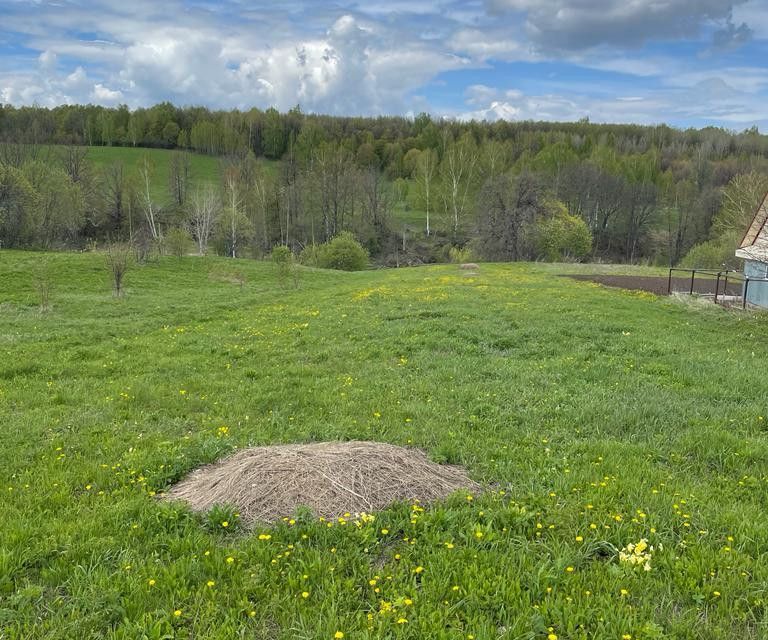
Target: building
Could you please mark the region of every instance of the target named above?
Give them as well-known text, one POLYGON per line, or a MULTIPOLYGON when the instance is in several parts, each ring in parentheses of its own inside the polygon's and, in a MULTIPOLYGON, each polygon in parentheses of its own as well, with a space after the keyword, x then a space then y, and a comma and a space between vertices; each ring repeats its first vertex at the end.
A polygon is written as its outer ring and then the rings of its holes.
POLYGON ((767 193, 756 213, 754 218, 739 247, 735 253, 736 257, 744 259, 745 293, 745 299, 748 304, 768 308, 768 195, 767 193))

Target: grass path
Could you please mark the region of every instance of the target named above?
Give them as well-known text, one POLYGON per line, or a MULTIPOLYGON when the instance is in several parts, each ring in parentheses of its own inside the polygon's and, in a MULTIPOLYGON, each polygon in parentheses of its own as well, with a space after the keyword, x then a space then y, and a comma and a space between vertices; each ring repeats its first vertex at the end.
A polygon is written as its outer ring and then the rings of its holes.
POLYGON ((767 637, 768 459, 765 317, 710 308, 689 308, 668 300, 552 277, 552 266, 483 264, 479 277, 469 277, 448 266, 356 273, 305 271, 299 290, 281 290, 268 263, 170 257, 128 272, 126 299, 112 300, 101 256, 90 254, 47 254, 1 251, 0 256, 0 490, 0 639, 73 638, 333 638, 338 631, 346 638, 665 638, 714 639, 767 637), (353 438, 424 447, 435 460, 464 464, 475 479, 493 487, 485 496, 460 495, 434 508, 398 504, 369 523, 320 522, 305 518, 251 535, 156 500, 155 494, 195 467, 244 445, 353 438), (622 548, 645 539, 653 546, 649 570, 619 559, 622 548), (52 311, 37 310, 33 273, 43 270, 52 281, 52 311), (242 289, 231 282, 235 269, 248 278, 242 289))

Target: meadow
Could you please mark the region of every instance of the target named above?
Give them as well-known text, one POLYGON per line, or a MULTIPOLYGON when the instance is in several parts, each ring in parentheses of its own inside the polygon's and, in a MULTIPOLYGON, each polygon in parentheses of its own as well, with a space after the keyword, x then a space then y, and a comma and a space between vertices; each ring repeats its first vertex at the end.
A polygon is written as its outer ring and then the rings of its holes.
POLYGON ((452 265, 348 273, 303 269, 298 288, 280 284, 270 263, 212 258, 164 258, 128 271, 125 298, 113 298, 102 255, 0 251, 0 634, 3 640, 64 639, 399 638, 492 639, 756 639, 768 637, 768 451, 765 316, 610 289, 557 276, 560 266, 528 264, 483 264, 478 275, 466 275, 452 265), (368 520, 350 517, 324 523, 304 513, 250 532, 157 498, 188 471, 244 446, 340 439, 373 440, 423 448, 436 461, 461 464, 488 489, 482 494, 459 493, 438 505, 398 504, 368 520), (50 286, 50 309, 39 309, 39 283, 50 286))
MULTIPOLYGON (((91 146, 87 148, 87 159, 97 171, 115 163, 122 163, 129 177, 137 184, 141 184, 138 168, 140 163, 145 157, 149 159, 153 168, 151 179, 150 190, 153 198, 159 202, 164 202, 168 200, 169 180, 169 168, 173 154, 182 152, 163 149, 130 147, 91 146)), ((220 171, 220 158, 198 153, 188 152, 191 184, 211 184, 216 186, 220 171)))

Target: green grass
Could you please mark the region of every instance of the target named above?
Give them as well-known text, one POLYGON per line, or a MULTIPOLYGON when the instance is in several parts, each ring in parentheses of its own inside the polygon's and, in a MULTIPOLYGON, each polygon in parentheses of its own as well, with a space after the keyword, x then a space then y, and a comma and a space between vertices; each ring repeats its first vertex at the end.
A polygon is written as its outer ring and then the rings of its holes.
MULTIPOLYGON (((169 168, 174 151, 162 149, 123 147, 89 146, 87 158, 95 169, 100 169, 113 163, 122 162, 129 175, 135 180, 139 181, 138 165, 146 155, 154 165, 154 171, 151 184, 152 197, 159 202, 165 202, 169 200, 169 168)), ((218 184, 220 171, 220 159, 212 156, 189 152, 191 184, 218 184)))
POLYGON ((128 272, 126 299, 112 299, 101 255, 0 252, 0 490, 0 639, 257 638, 376 638, 525 639, 760 638, 767 637, 768 510, 764 316, 682 304, 554 277, 551 268, 537 265, 482 265, 480 276, 469 277, 450 266, 355 273, 305 271, 298 291, 278 287, 270 264, 205 258, 167 258, 128 272), (421 513, 397 504, 360 528, 305 520, 269 529, 270 539, 210 526, 209 520, 153 496, 186 473, 241 446, 349 438, 368 439, 421 447, 437 460, 463 464, 489 491, 470 500, 462 493, 421 513), (650 572, 620 561, 621 548, 644 539, 654 546, 650 572), (39 313, 32 274, 44 268, 52 278, 52 311, 39 313), (231 281, 234 270, 248 278, 242 289, 231 281))

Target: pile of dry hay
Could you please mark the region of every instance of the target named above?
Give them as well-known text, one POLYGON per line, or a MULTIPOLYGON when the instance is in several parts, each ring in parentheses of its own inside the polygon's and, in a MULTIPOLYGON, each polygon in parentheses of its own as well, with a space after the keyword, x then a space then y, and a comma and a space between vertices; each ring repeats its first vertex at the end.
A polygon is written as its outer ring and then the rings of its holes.
POLYGON ((242 523, 272 522, 295 513, 299 506, 307 507, 318 517, 337 517, 343 514, 379 511, 397 501, 419 501, 425 504, 445 497, 460 488, 479 493, 481 487, 470 479, 461 467, 433 463, 421 450, 371 442, 352 441, 257 447, 244 450, 218 462, 196 470, 170 489, 163 497, 186 501, 195 511, 206 511, 215 505, 231 505, 238 508, 242 523))

